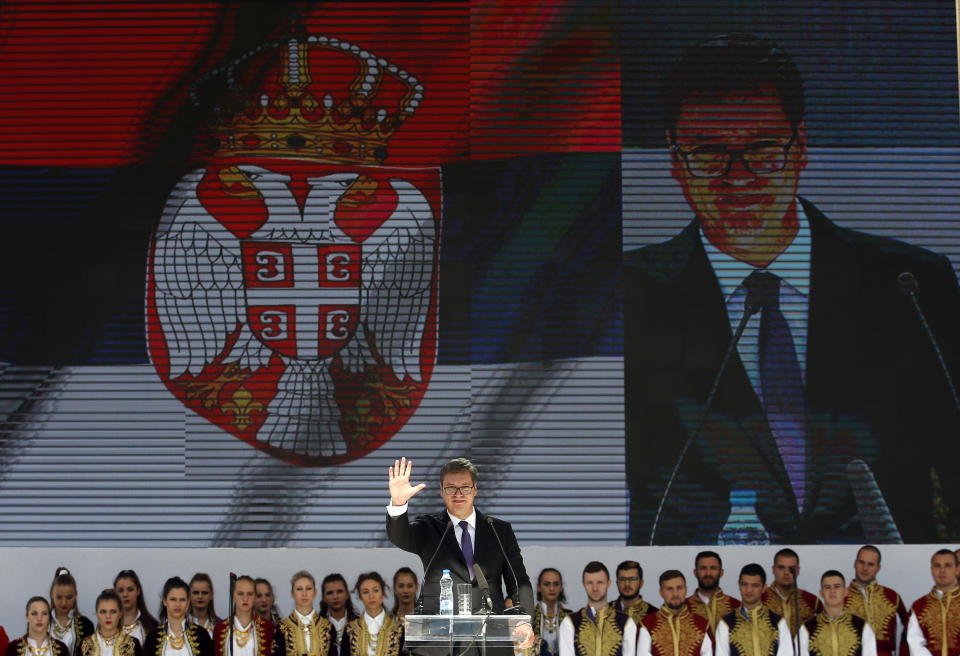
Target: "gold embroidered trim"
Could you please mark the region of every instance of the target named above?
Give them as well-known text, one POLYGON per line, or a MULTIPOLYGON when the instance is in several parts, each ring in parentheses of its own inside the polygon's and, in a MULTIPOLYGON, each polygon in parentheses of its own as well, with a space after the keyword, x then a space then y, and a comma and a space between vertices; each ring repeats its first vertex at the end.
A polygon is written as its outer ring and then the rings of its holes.
MULTIPOLYGON (((390 614, 386 614, 385 620, 378 633, 375 656, 398 656, 400 649, 400 644, 403 633, 403 623, 395 620, 390 614)), ((363 617, 349 621, 344 630, 350 636, 351 656, 367 656, 371 637, 363 617)))
POLYGON ((779 635, 776 626, 772 623, 769 610, 760 606, 749 611, 751 616, 749 620, 743 617, 738 610, 735 614, 736 620, 730 629, 729 638, 731 647, 735 647, 736 653, 742 656, 771 656, 777 652, 779 635))
POLYGON ((620 652, 623 637, 621 628, 616 624, 616 611, 608 606, 595 613, 595 622, 589 618, 586 607, 581 612, 581 620, 575 636, 575 645, 577 653, 583 656, 614 656, 620 652))
POLYGON ((855 625, 851 614, 845 612, 836 619, 832 619, 823 611, 816 618, 816 627, 809 637, 809 650, 811 655, 822 656, 854 656, 859 653, 861 645, 861 637, 860 632, 855 625))

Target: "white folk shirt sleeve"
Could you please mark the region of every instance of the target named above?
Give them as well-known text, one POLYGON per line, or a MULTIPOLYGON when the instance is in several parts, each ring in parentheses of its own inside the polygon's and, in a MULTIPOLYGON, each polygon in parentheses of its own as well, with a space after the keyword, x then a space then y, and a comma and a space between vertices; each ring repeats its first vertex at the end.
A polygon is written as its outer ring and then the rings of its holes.
POLYGON ((906 641, 908 645, 911 656, 933 656, 927 647, 927 642, 915 614, 911 611, 908 622, 907 627, 906 641))
MULTIPOLYGON (((716 645, 715 652, 716 656, 729 656, 729 628, 724 620, 720 620, 717 624, 715 635, 716 641, 716 645)), ((777 656, 781 656, 778 651, 777 656)))
POLYGON ((624 627, 621 651, 621 656, 636 656, 637 628, 636 624, 633 618, 628 618, 628 619, 624 627))
POLYGON ((398 517, 406 513, 408 508, 408 504, 404 504, 400 506, 395 506, 389 503, 386 507, 387 512, 390 517, 398 517))
POLYGON ((877 651, 875 634, 869 624, 865 623, 864 628, 862 633, 861 656, 877 656, 877 651))
POLYGON ((800 656, 809 656, 809 635, 807 631, 805 626, 801 625, 799 630, 800 652, 800 656))
POLYGON ((778 635, 778 647, 776 656, 794 656, 793 639, 786 621, 781 618, 777 625, 778 635))
POLYGON ((910 618, 907 622, 907 646, 910 647, 910 656, 933 656, 927 648, 927 639, 924 635, 916 616, 913 611, 910 611, 910 618))
POLYGON ((575 656, 574 637, 574 629, 572 621, 568 615, 561 622, 558 632, 558 652, 559 656, 575 656))
POLYGON ((713 656, 713 642, 709 632, 706 632, 700 649, 700 656, 713 656))
POLYGON ((637 656, 652 656, 651 647, 652 649, 652 641, 651 636, 646 627, 641 624, 639 631, 637 649, 637 656))

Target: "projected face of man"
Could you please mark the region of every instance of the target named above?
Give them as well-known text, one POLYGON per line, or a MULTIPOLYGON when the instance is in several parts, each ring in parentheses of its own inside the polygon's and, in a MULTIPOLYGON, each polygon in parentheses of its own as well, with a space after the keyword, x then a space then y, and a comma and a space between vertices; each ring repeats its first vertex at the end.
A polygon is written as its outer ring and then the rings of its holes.
POLYGON ((771 88, 763 88, 750 92, 736 92, 713 98, 691 98, 682 103, 675 127, 672 154, 672 175, 679 182, 688 203, 698 218, 708 240, 721 251, 737 259, 759 267, 766 266, 791 243, 797 232, 796 195, 800 174, 807 162, 805 129, 802 123, 794 129, 775 90, 771 88))

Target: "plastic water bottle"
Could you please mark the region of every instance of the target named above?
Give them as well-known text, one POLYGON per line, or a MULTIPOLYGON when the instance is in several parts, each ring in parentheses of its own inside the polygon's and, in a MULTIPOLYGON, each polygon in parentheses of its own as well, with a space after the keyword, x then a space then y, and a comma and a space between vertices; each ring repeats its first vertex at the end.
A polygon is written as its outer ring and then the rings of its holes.
POLYGON ((755 490, 742 490, 731 490, 730 497, 731 512, 717 539, 717 545, 762 545, 770 543, 769 535, 757 514, 756 508, 757 500, 757 494, 755 490))
POLYGON ((439 615, 453 615, 453 583, 450 570, 444 568, 440 582, 440 588, 439 615))

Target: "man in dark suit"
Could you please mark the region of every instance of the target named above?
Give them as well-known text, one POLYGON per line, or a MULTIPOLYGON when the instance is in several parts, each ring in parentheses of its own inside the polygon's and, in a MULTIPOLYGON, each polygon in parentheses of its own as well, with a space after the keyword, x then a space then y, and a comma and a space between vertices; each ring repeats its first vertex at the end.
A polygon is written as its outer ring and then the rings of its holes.
MULTIPOLYGON (((423 597, 426 610, 435 614, 439 605, 439 582, 444 569, 450 569, 455 591, 457 583, 472 583, 476 592, 477 584, 472 566, 479 566, 489 584, 494 613, 504 611, 503 587, 505 583, 508 598, 518 601, 524 613, 532 612, 534 605, 531 583, 525 569, 517 540, 509 523, 483 514, 473 508, 478 489, 476 467, 463 457, 445 463, 440 472, 441 493, 446 509, 436 514, 422 515, 411 521, 407 509, 408 500, 424 488, 426 484, 410 485, 412 462, 404 458, 389 469, 391 504, 387 508, 387 533, 392 543, 403 550, 418 554, 424 564, 423 597)), ((474 594, 475 607, 479 598, 474 594)))
POLYGON ((960 331, 960 298, 956 277, 948 259, 908 244, 838 227, 810 202, 797 196, 798 180, 808 161, 801 77, 790 57, 773 43, 747 34, 716 37, 688 49, 671 72, 664 99, 673 173, 696 217, 681 233, 666 242, 628 252, 624 255, 626 448, 631 543, 698 544, 745 541, 801 543, 877 539, 931 542, 956 537, 960 495, 956 472, 960 415, 930 342, 910 300, 898 288, 898 275, 909 271, 919 283, 919 297, 950 369, 956 371, 960 331), (733 351, 699 435, 684 456, 681 449, 697 425, 728 346, 747 308, 752 308, 738 347, 733 351), (878 490, 849 472, 862 461, 868 466, 887 505, 869 497, 878 490), (658 508, 676 464, 678 472, 658 517, 658 508))

